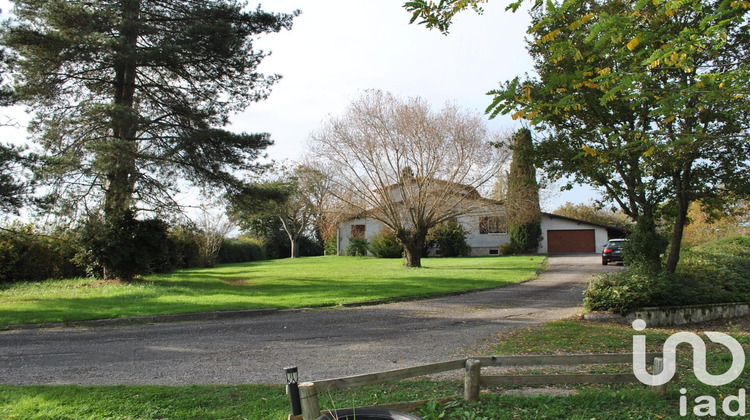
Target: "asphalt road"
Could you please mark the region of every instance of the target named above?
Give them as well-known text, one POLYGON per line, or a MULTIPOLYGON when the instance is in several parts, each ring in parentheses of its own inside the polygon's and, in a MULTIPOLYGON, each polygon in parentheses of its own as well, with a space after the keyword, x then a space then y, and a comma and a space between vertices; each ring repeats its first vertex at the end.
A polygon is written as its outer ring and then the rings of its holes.
POLYGON ((283 383, 283 366, 294 365, 299 367, 300 381, 314 380, 393 369, 446 360, 475 353, 496 340, 497 334, 574 314, 581 310, 581 294, 587 280, 593 273, 619 269, 601 265, 599 255, 551 256, 548 270, 537 280, 495 290, 437 299, 354 308, 312 310, 230 320, 183 322, 111 327, 39 329, 0 332, 0 384, 157 384, 170 385, 205 384, 283 383))

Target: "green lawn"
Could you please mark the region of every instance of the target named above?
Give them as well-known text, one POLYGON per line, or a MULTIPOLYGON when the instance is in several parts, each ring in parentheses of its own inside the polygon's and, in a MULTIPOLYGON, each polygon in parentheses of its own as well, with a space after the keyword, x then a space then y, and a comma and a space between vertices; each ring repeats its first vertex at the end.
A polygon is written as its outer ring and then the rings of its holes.
MULTIPOLYGON (((282 386, 243 385, 239 386, 196 386, 174 387, 142 386, 0 386, 0 419, 224 419, 283 420, 289 413, 289 403, 282 386)), ((693 417, 694 400, 700 396, 711 396, 717 400, 717 418, 723 418, 722 399, 730 395, 738 395, 739 388, 750 389, 748 370, 735 382, 721 387, 711 387, 698 382, 692 372, 691 350, 687 345, 678 349, 678 378, 670 386, 667 396, 658 396, 641 384, 613 385, 587 385, 569 386, 575 393, 566 397, 502 395, 503 389, 493 389, 481 394, 481 403, 457 401, 442 407, 431 405, 423 408, 419 413, 426 420, 576 419, 580 420, 637 419, 679 419, 679 389, 686 388, 689 419, 693 417)), ((577 320, 562 320, 500 336, 497 345, 489 351, 495 354, 606 352, 630 352, 634 330, 628 326, 590 323, 577 320)), ((340 408, 456 396, 462 395, 462 382, 421 379, 326 393, 320 397, 322 409, 340 408)), ((746 349, 750 348, 749 318, 739 325, 730 321, 692 329, 696 331, 711 330, 725 331, 741 342, 746 349)), ((731 362, 728 352, 720 345, 709 344, 708 367, 711 373, 723 373, 731 362)), ((645 330, 650 350, 658 350, 669 335, 675 332, 691 329, 649 329, 645 330)), ((630 365, 608 365, 592 368, 583 367, 580 371, 613 372, 629 372, 630 365)))
POLYGON ((421 296, 434 293, 493 287, 519 282, 533 277, 544 257, 538 256, 508 257, 447 258, 423 259, 424 268, 414 269, 403 268, 403 260, 328 256, 222 265, 209 269, 184 269, 168 275, 155 275, 131 284, 120 284, 89 279, 57 280, 38 283, 21 283, 0 285, 0 325, 53 322, 240 309, 318 307, 345 303, 406 296, 421 296))

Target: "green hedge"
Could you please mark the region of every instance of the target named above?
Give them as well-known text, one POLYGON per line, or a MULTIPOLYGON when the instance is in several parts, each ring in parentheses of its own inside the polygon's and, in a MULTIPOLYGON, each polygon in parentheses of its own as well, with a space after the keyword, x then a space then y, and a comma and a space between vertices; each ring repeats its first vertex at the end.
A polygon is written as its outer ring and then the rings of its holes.
POLYGON ((77 252, 75 239, 71 235, 55 232, 47 234, 30 224, 26 225, 15 224, 0 230, 0 282, 38 281, 54 278, 80 277, 86 274, 84 267, 73 262, 77 252))
POLYGON ((258 239, 248 238, 230 238, 223 241, 218 256, 218 262, 223 263, 237 263, 264 260, 266 259, 266 253, 262 241, 258 239))
MULTIPOLYGON (((27 281, 42 281, 50 279, 82 277, 88 276, 97 277, 102 276, 102 266, 96 255, 111 251, 101 239, 113 237, 107 231, 105 224, 94 221, 79 229, 69 230, 60 229, 49 233, 39 229, 32 224, 15 224, 0 229, 0 283, 27 281)), ((149 272, 164 273, 178 269, 199 266, 200 259, 197 242, 199 236, 194 229, 186 226, 171 227, 165 237, 166 224, 154 219, 138 223, 152 239, 144 240, 144 234, 138 234, 139 240, 136 248, 149 257, 147 263, 139 272, 149 272), (157 231, 158 235, 150 235, 151 231, 157 231)), ((266 253, 261 241, 247 238, 225 239, 219 253, 219 262, 230 263, 254 261, 266 259, 266 253)), ((135 267, 136 262, 128 262, 135 267)))

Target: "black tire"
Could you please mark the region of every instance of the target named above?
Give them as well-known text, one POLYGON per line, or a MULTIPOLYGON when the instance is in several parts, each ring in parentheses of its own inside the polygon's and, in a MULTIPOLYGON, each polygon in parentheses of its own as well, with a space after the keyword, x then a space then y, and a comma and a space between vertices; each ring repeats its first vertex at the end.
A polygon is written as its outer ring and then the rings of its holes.
POLYGON ((320 417, 316 420, 400 420, 423 420, 422 418, 413 414, 395 410, 365 408, 361 409, 347 409, 335 410, 332 415, 327 414, 320 417))
POLYGON ((602 265, 606 265, 605 266, 609 263, 608 262, 607 260, 603 258, 602 261, 602 265))

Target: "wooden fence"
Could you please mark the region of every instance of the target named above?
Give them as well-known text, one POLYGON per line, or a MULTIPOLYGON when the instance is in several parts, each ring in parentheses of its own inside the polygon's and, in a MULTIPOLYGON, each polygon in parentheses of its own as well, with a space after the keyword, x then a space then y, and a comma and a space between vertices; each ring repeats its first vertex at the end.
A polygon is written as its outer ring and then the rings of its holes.
MULTIPOLYGON (((630 363, 634 360, 632 353, 618 353, 614 354, 541 355, 504 356, 480 357, 456 360, 376 373, 301 383, 299 389, 302 411, 302 416, 289 416, 289 420, 315 420, 321 415, 318 394, 328 391, 347 389, 463 369, 464 373, 464 399, 471 401, 478 401, 481 387, 501 385, 542 385, 584 383, 616 383, 639 382, 633 373, 617 374, 554 374, 532 375, 481 375, 481 367, 520 367, 565 366, 630 363)), ((654 363, 654 374, 660 373, 663 368, 662 353, 647 353, 647 363, 654 363)), ((654 387, 657 392, 663 393, 667 390, 665 386, 654 387)))

